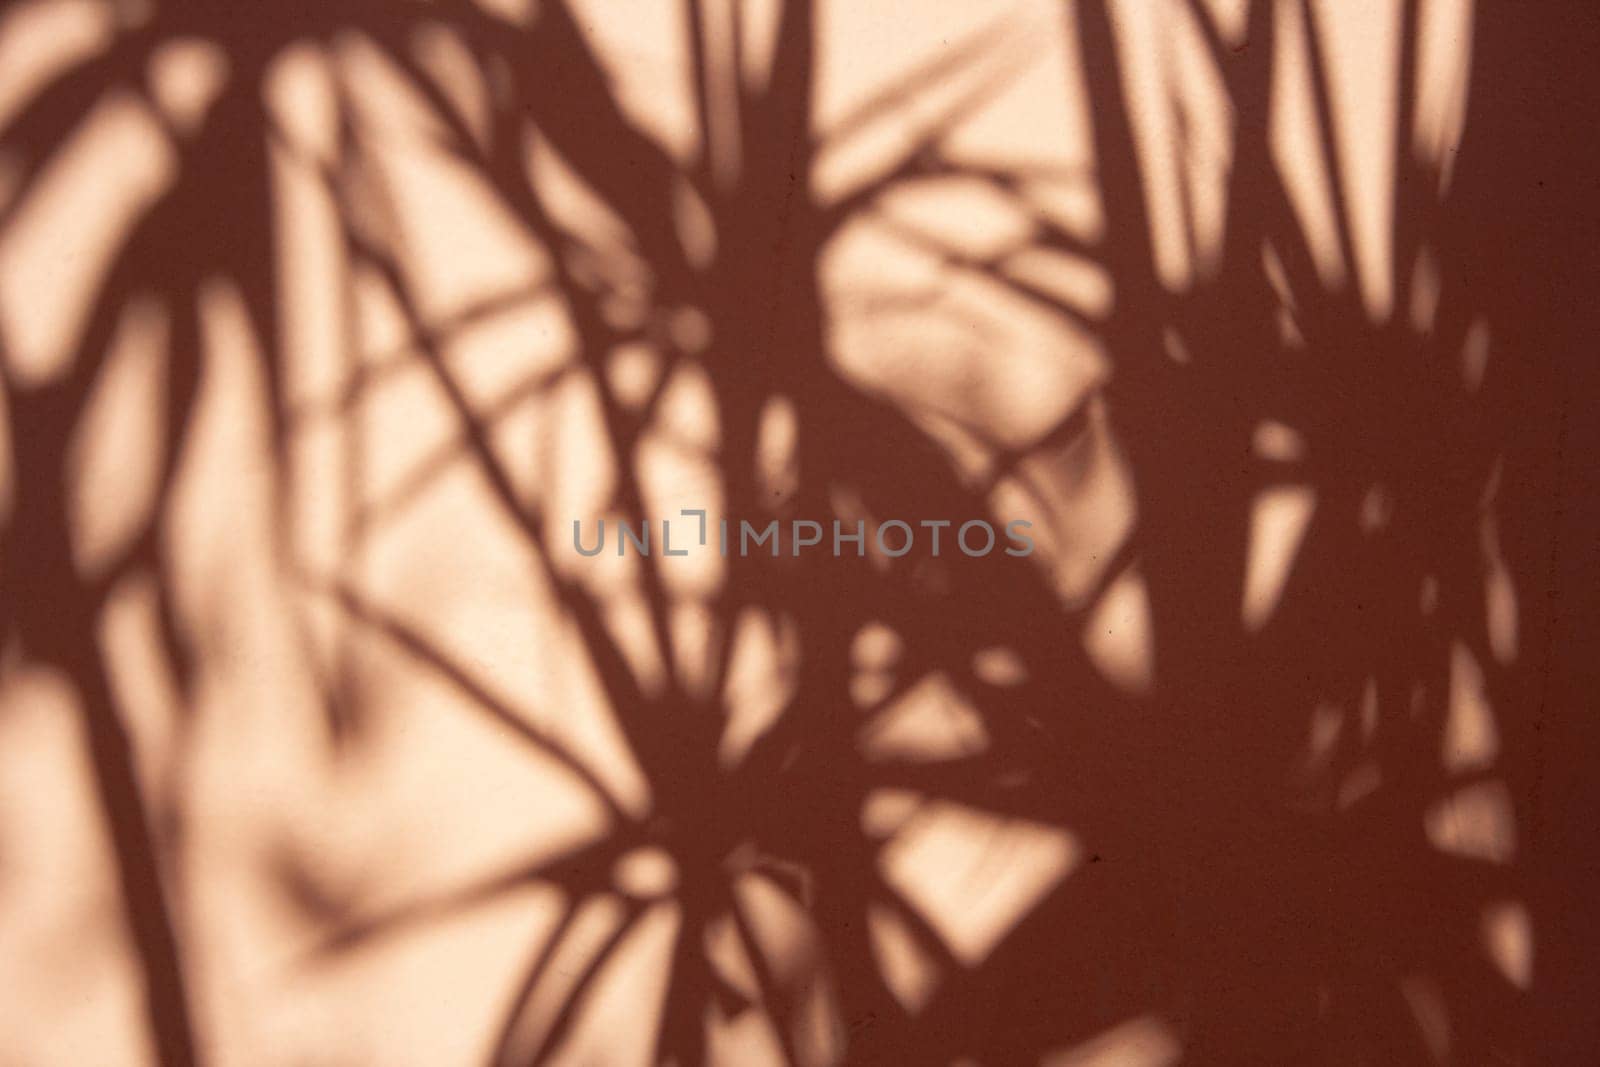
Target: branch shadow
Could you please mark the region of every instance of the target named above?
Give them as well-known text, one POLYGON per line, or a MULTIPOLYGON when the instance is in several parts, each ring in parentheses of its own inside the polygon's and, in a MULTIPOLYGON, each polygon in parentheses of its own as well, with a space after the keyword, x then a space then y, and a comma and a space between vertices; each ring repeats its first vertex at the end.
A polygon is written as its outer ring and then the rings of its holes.
MULTIPOLYGON (((1540 835, 1546 780, 1581 774, 1582 756, 1545 740, 1559 479, 1562 361, 1586 332, 1542 285, 1544 258, 1592 264, 1592 199, 1561 140, 1591 90, 1595 18, 1571 5, 1537 25, 1501 7, 1474 8, 1465 128, 1448 161, 1416 149, 1422 5, 1399 4, 1388 315, 1369 307, 1325 13, 1313 4, 1256 5, 1232 34, 1200 0, 1172 8, 1222 85, 1233 132, 1220 228, 1203 251, 1199 209, 1180 211, 1194 272, 1182 286, 1163 273, 1149 133, 1131 105, 1128 27, 1099 4, 1075 5, 1054 24, 1082 64, 1092 152, 1098 234, 1065 224, 1034 197, 1041 174, 957 150, 955 132, 1032 70, 1028 32, 987 25, 829 123, 819 117, 820 15, 807 0, 778 5, 768 66, 752 77, 738 22, 720 38, 698 0, 683 10, 698 147, 671 150, 627 108, 608 58, 568 3, 546 0, 522 23, 463 0, 424 5, 301 4, 266 15, 166 5, 36 93, 0 130, 12 167, 0 238, 49 186, 51 162, 108 96, 132 92, 157 117, 172 112, 140 79, 163 43, 200 38, 225 56, 229 74, 197 125, 162 127, 175 177, 120 240, 58 374, 39 379, 3 362, 10 477, 0 560, 6 671, 46 664, 73 680, 158 1062, 201 1063, 178 880, 186 810, 174 787, 141 780, 99 628, 119 582, 153 579, 165 658, 190 706, 197 667, 171 577, 169 523, 208 362, 203 295, 222 279, 240 296, 259 356, 276 482, 278 564, 300 596, 334 607, 342 632, 376 641, 566 779, 602 813, 592 839, 390 908, 327 903, 308 970, 541 885, 560 891, 559 920, 532 947, 487 1048, 494 1064, 621 1056, 583 1021, 618 972, 660 969, 660 1003, 639 1014, 649 1061, 697 1064, 730 1055, 716 1034, 756 1020, 740 1062, 1466 1062, 1580 1060, 1597 1036, 1570 1003, 1595 963, 1561 936, 1577 893, 1540 835), (1015 504, 1037 519, 1040 557, 726 555, 705 609, 704 647, 685 640, 680 582, 657 555, 626 570, 639 627, 618 625, 618 596, 565 557, 556 482, 573 455, 554 449, 531 478, 503 432, 516 411, 582 382, 611 471, 603 513, 636 527, 661 516, 649 464, 674 422, 675 388, 692 370, 704 387, 705 456, 723 515, 787 521, 987 518, 1015 504), (648 802, 632 798, 548 717, 503 695, 432 628, 365 593, 360 561, 389 523, 465 469, 577 642, 648 802), (828 257, 862 225, 932 264, 933 287, 967 285, 1089 341, 1104 369, 1043 422, 985 409, 978 389, 926 403, 916 380, 864 384, 840 354, 843 320, 937 319, 949 305, 898 292, 850 311, 827 286, 828 257), (372 85, 339 63, 356 35, 401 82, 432 143, 543 254, 537 282, 444 314, 430 298, 372 85), (326 411, 298 405, 285 379, 282 159, 310 169, 335 218, 345 287, 365 278, 393 311, 402 343, 384 363, 362 363, 326 411), (129 306, 152 301, 169 324, 155 484, 109 562, 83 564, 74 450, 129 306), (368 494, 355 446, 345 454, 339 573, 296 563, 292 440, 302 422, 351 423, 387 377, 414 373, 434 391, 451 431, 385 493, 368 494), (1271 139, 1285 40, 1304 32, 1310 131, 1343 279, 1332 280, 1271 139), (488 402, 451 346, 486 318, 541 301, 560 309, 571 362, 513 368, 488 402), (963 181, 1027 221, 1022 237, 980 249, 905 221, 897 196, 963 181), (335 135, 308 153, 265 100, 274 61, 310 41, 329 66, 335 135), (789 661, 764 691, 773 713, 730 754, 730 693, 746 618, 764 619, 789 661), (1097 505, 1085 486, 1120 469, 1131 517, 1069 591, 1053 570, 1097 505), (905 135, 865 179, 825 197, 813 179, 822 161, 887 123, 905 135), (443 27, 482 76, 486 104, 474 113, 428 65, 418 34, 443 27), (1092 636, 1128 589, 1144 620, 1131 674, 1108 668, 1092 636), (1110 282, 1101 302, 1036 281, 1023 254, 1065 258, 1110 282), (908 748, 892 723, 923 714, 932 691, 962 726, 908 748), (644 343, 660 360, 643 390, 620 385, 618 354, 644 343), (528 161, 534 150, 558 161, 588 199, 563 199, 528 161), (1263 527, 1293 528, 1276 581, 1261 578, 1263 527), (670 914, 668 958, 639 965, 641 930, 670 914), (785 418, 790 447, 776 477, 766 441, 785 418), (638 855, 664 858, 671 877, 623 874, 638 855), (884 686, 866 685, 875 640, 884 686)), ((330 744, 358 746, 373 708, 334 671, 318 674, 330 744)), ((1200 136, 1179 122, 1171 151, 1190 160, 1200 136)))

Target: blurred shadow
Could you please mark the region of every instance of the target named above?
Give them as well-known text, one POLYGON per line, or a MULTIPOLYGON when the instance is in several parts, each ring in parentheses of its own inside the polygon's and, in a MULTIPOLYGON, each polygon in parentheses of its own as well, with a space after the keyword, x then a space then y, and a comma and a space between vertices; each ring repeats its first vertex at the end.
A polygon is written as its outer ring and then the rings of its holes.
MULTIPOLYGON (((933 3, 890 32, 863 11, 801 0, 691 0, 623 15, 586 3, 122 4, 35 0, 0 15, 0 56, 41 49, 0 87, 2 729, 45 678, 66 682, 122 927, 84 949, 143 996, 140 1011, 84 1023, 93 1062, 1357 1063, 1587 1062, 1600 1047, 1575 805, 1590 763, 1583 718, 1592 528, 1566 504, 1582 491, 1594 259, 1594 149, 1571 131, 1593 114, 1598 17, 1576 2, 1540 9, 1410 0, 1356 9, 1304 2, 1024 5, 997 15, 933 3), (687 507, 749 521, 1031 520, 1035 555, 756 553, 581 557, 565 547, 573 519, 652 524, 687 507), (927 19, 924 58, 881 74, 875 55, 927 19)), ((69 968, 37 949, 9 964, 41 1004, 0 1050, 50 1063, 50 1027, 76 1026, 69 968)), ((0 917, 30 943, 57 944, 62 907, 0 917)))

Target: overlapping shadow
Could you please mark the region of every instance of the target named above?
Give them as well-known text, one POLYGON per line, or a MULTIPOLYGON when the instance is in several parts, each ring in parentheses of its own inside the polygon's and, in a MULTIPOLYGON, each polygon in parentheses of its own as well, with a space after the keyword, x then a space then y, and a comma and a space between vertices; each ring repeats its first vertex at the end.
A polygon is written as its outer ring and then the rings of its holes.
MULTIPOLYGON (((1475 11, 1464 134, 1449 164, 1414 151, 1420 4, 1401 4, 1389 315, 1373 315, 1354 276, 1329 280, 1269 142, 1283 19, 1319 32, 1316 4, 1252 4, 1244 32, 1230 39, 1200 2, 1172 12, 1203 39, 1233 110, 1224 220, 1209 268, 1174 288, 1154 256, 1148 168, 1115 21, 1096 3, 1060 14, 1085 68, 1101 232, 1087 238, 1034 209, 1024 173, 947 152, 948 133, 1009 84, 1016 39, 998 31, 972 38, 829 126, 817 120, 818 16, 806 0, 782 3, 763 79, 710 47, 701 3, 686 5, 700 151, 687 166, 630 118, 576 13, 549 0, 524 24, 449 0, 431 5, 297 4, 254 15, 207 5, 164 6, 34 95, 0 132, 14 172, 0 227, 9 226, 50 175, 48 162, 108 92, 131 92, 161 44, 199 38, 227 56, 227 80, 195 129, 168 130, 176 177, 117 246, 62 373, 38 382, 5 366, 12 489, 1 550, 7 662, 54 666, 75 683, 158 1061, 201 1060, 173 900, 186 813, 179 797, 136 775, 123 712, 97 637, 111 589, 133 573, 154 579, 169 666, 189 680, 193 648, 169 593, 166 523, 205 365, 200 294, 220 277, 238 288, 257 341, 283 500, 294 498, 272 158, 298 152, 262 99, 267 68, 291 44, 360 33, 405 80, 446 153, 548 254, 543 288, 572 330, 573 366, 516 376, 500 404, 483 404, 448 355, 449 339, 502 300, 441 320, 429 310, 360 86, 336 79, 337 145, 313 166, 335 211, 347 264, 378 280, 454 427, 453 444, 350 523, 352 547, 455 464, 469 465, 575 631, 650 799, 641 813, 578 748, 501 697, 426 629, 381 605, 354 577, 282 563, 288 581, 337 606, 351 631, 380 641, 567 775, 604 810, 603 834, 434 898, 322 916, 328 934, 306 967, 537 884, 561 891, 561 914, 509 995, 492 1062, 559 1060, 624 944, 667 899, 677 924, 650 1046, 655 1062, 708 1063, 708 1022, 761 1016, 769 1054, 788 1063, 1035 1063, 1122 1033, 1121 1062, 1580 1062, 1596 1036, 1563 995, 1595 966, 1565 927, 1574 891, 1541 843, 1542 785, 1564 759, 1545 740, 1561 402, 1553 385, 1580 334, 1552 306, 1546 262, 1591 263, 1593 194, 1571 172, 1587 156, 1562 139, 1591 90, 1595 19, 1573 4, 1531 19, 1503 5, 1475 11), (643 462, 679 368, 703 371, 722 510, 734 518, 956 518, 992 515, 1010 491, 1047 517, 1105 448, 1124 457, 1134 519, 1085 590, 1065 598, 1038 559, 731 556, 707 607, 710 638, 692 670, 658 559, 632 570, 661 681, 648 681, 608 605, 549 541, 568 519, 524 483, 497 435, 501 416, 574 374, 588 382, 615 475, 609 515, 656 519, 643 462), (1032 221, 1022 246, 1090 263, 1111 282, 1107 308, 1090 308, 926 232, 899 235, 951 274, 978 279, 1091 337, 1109 371, 1027 445, 994 443, 975 422, 864 388, 838 367, 837 319, 819 269, 833 241, 903 187, 955 179, 977 183, 1032 221), (75 556, 73 446, 126 308, 143 300, 168 322, 158 479, 119 553, 91 569, 75 556), (925 820, 950 810, 1039 834, 1011 862, 1053 865, 992 936, 974 941, 928 901, 936 871, 908 875, 887 857, 925 820), (741 618, 782 620, 789 663, 771 724, 729 759, 727 694, 741 618), (890 757, 863 738, 932 680, 961 708, 982 743, 890 757), (810 180, 820 157, 886 116, 912 130, 893 159, 847 193, 823 201, 810 180), (1110 589, 1131 581, 1144 605, 1143 678, 1110 677, 1084 639, 1110 589), (474 124, 419 58, 414 31, 426 24, 454 33, 493 86, 488 122, 474 124), (1309 499, 1270 607, 1240 613, 1271 500, 1309 499), (530 130, 574 173, 620 241, 601 242, 528 175, 530 130), (864 623, 893 634, 892 682, 866 699, 858 686, 864 623), (617 351, 644 338, 662 361, 641 398, 625 397, 610 369, 617 351), (778 494, 760 457, 774 406, 791 413, 791 483, 778 494), (669 890, 630 890, 615 873, 640 850, 670 859, 669 890), (932 980, 912 996, 886 960, 886 926, 932 980)), ((1310 86, 1340 260, 1356 262, 1346 147, 1335 137, 1326 53, 1310 46, 1310 86)), ((334 736, 372 711, 330 681, 324 694, 334 736)))

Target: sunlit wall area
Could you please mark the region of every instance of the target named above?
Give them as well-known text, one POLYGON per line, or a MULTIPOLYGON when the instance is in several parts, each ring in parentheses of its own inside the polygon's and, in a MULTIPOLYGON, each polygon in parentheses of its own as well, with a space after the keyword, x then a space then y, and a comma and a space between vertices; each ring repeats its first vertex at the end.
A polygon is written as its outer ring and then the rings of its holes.
POLYGON ((1584 475, 1583 293, 1594 279, 1594 149, 1571 132, 1591 118, 1600 17, 1574 2, 1532 11, 1484 0, 452 0, 231 5, 185 0, 23 0, 0 11, 0 1062, 36 1065, 904 1064, 1581 1063, 1600 1043, 1579 992, 1594 978, 1566 806, 1593 765, 1581 745, 1588 535, 1571 503, 1584 475))

